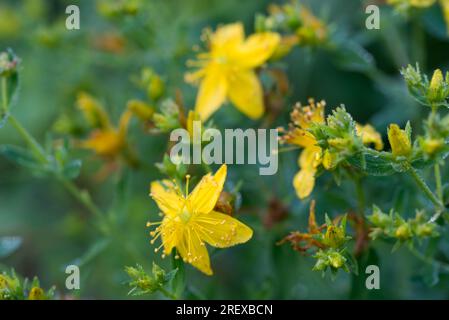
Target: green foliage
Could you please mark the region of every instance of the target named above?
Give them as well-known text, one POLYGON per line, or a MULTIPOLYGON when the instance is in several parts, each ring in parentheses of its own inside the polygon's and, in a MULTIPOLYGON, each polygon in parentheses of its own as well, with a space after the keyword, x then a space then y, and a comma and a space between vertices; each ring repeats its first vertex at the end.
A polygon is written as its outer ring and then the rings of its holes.
POLYGON ((125 270, 128 275, 131 279, 128 285, 132 288, 128 294, 137 296, 141 295, 150 294, 160 291, 169 297, 172 296, 163 288, 175 278, 178 269, 175 269, 169 272, 167 272, 156 264, 154 262, 150 276, 145 271, 142 266, 138 265, 135 267, 126 267, 125 270))
POLYGON ((54 298, 54 293, 55 289, 54 287, 45 292, 41 287, 38 278, 35 276, 31 282, 26 278, 23 280, 20 279, 13 269, 9 274, 5 272, 0 273, 0 300, 48 300, 54 298))

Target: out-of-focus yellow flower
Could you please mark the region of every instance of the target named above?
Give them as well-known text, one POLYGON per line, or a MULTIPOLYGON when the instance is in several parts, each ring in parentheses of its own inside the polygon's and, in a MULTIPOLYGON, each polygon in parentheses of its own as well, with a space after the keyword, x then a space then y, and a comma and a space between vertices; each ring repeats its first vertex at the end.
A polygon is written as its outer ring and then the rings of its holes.
POLYGON ((127 109, 133 113, 138 119, 145 122, 151 120, 153 115, 155 111, 154 108, 153 108, 146 103, 140 100, 129 100, 127 104, 127 109))
POLYGON ((304 6, 300 6, 300 19, 302 23, 301 27, 296 30, 296 34, 298 37, 299 43, 310 44, 315 44, 324 42, 327 37, 327 29, 325 24, 312 13, 309 9, 304 6))
POLYGON ((254 69, 267 61, 272 55, 280 41, 280 36, 276 33, 270 32, 258 33, 250 36, 245 40, 243 25, 240 22, 219 27, 210 37, 210 52, 199 54, 196 64, 201 68, 197 71, 186 75, 186 82, 194 82, 201 81, 196 101, 195 109, 203 121, 210 117, 224 102, 227 98, 245 115, 253 119, 259 119, 264 113, 263 89, 254 69))
POLYGON ((186 129, 189 133, 191 141, 193 141, 194 133, 194 122, 197 121, 201 121, 200 116, 197 112, 190 110, 186 121, 186 129))
POLYGON ((16 37, 20 33, 22 25, 21 21, 22 21, 20 16, 17 11, 6 5, 0 5, 0 39, 8 39, 16 37))
POLYGON ((429 7, 433 5, 438 1, 440 4, 442 8, 444 18, 446 22, 447 28, 449 34, 449 0, 387 0, 387 3, 393 5, 400 5, 398 6, 404 5, 419 8, 425 8, 429 7))
POLYGON ((357 135, 361 136, 363 144, 367 145, 370 144, 374 144, 375 149, 378 150, 382 150, 384 146, 382 138, 380 134, 370 125, 369 124, 363 125, 357 123, 356 126, 357 135))
POLYGON ((83 115, 88 122, 91 127, 100 128, 106 128, 111 126, 108 115, 101 104, 93 97, 87 93, 83 92, 78 94, 76 104, 78 108, 82 111, 83 115))
POLYGON ((100 156, 107 158, 113 158, 118 155, 126 147, 126 137, 128 126, 132 116, 132 112, 128 110, 125 111, 120 118, 119 124, 118 128, 113 127, 110 122, 109 118, 105 111, 99 103, 89 95, 82 93, 78 98, 78 106, 82 111, 85 117, 92 126, 96 128, 90 135, 88 139, 80 143, 81 147, 93 150, 100 156))
POLYGON ((388 130, 388 137, 390 145, 392 150, 392 154, 397 157, 400 156, 408 156, 412 150, 410 138, 406 131, 401 129, 397 124, 391 124, 388 130))
POLYGON ((28 300, 44 300, 46 299, 45 294, 42 288, 38 287, 33 287, 30 291, 29 293, 28 300))
POLYGON ((164 217, 162 221, 154 223, 148 223, 147 226, 158 225, 156 229, 149 234, 153 237, 152 243, 161 236, 162 245, 154 251, 158 252, 163 246, 163 255, 169 255, 174 247, 185 262, 189 263, 207 275, 213 274, 207 249, 205 244, 220 248, 224 248, 247 242, 252 236, 252 230, 247 226, 236 219, 214 210, 216 204, 222 190, 226 178, 227 170, 226 165, 222 165, 215 175, 209 174, 205 175, 192 192, 188 195, 188 175, 187 179, 187 185, 185 194, 182 193, 179 187, 169 180, 152 183, 150 196, 155 200, 164 217))
POLYGON ((430 139, 424 139, 420 140, 421 147, 424 152, 429 155, 433 155, 433 154, 441 149, 444 145, 444 139, 440 138, 441 139, 434 139, 428 138, 430 139))

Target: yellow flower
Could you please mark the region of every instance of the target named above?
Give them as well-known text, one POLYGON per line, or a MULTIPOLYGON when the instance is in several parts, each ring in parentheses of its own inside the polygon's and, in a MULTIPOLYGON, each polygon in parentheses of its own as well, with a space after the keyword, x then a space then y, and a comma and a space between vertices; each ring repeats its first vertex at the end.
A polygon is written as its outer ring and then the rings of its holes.
POLYGON ((193 141, 194 137, 196 137, 196 135, 194 132, 194 123, 195 121, 199 121, 202 128, 202 125, 200 117, 200 116, 197 112, 190 110, 188 114, 188 115, 186 123, 186 129, 189 133, 191 141, 195 142, 193 143, 198 143, 202 141, 193 141))
POLYGON ((440 138, 441 139, 437 139, 427 138, 429 139, 424 139, 420 140, 422 150, 427 154, 429 155, 433 155, 433 154, 441 149, 444 145, 444 139, 440 138))
MULTIPOLYGON (((427 8, 435 4, 438 0, 389 0, 386 2, 392 5, 398 5, 405 4, 413 7, 420 8, 427 8)), ((444 19, 445 19, 448 31, 449 33, 449 0, 439 0, 438 3, 439 2, 442 8, 444 19)))
POLYGON ((291 113, 291 117, 294 127, 286 134, 282 138, 285 142, 303 147, 304 149, 299 156, 298 163, 300 167, 300 171, 294 176, 293 182, 298 198, 303 199, 310 195, 315 185, 315 175, 318 167, 322 161, 322 149, 318 146, 315 138, 308 130, 312 123, 322 123, 325 121, 324 114, 325 100, 317 103, 312 99, 309 99, 309 105, 305 106, 297 105, 291 113))
POLYGON ((45 300, 45 295, 43 289, 42 289, 39 287, 33 287, 30 291, 29 293, 28 300, 45 300))
POLYGON ((127 109, 131 111, 138 119, 145 122, 146 121, 150 121, 152 118, 154 113, 154 109, 150 106, 144 102, 139 100, 129 100, 127 104, 127 109))
POLYGON ((411 142, 409 137, 406 131, 401 129, 397 124, 391 124, 388 130, 388 137, 392 151, 393 156, 408 156, 411 152, 412 148, 411 147, 411 142))
POLYGON ((175 248, 185 262, 189 263, 207 275, 212 275, 206 243, 214 247, 223 248, 247 242, 252 236, 252 230, 247 226, 236 219, 214 210, 216 204, 222 190, 226 178, 227 170, 226 165, 222 165, 215 175, 209 174, 205 175, 192 192, 188 195, 188 180, 185 194, 182 193, 179 187, 169 180, 152 183, 150 196, 154 199, 164 216, 162 221, 154 223, 148 223, 147 226, 158 225, 156 229, 149 234, 154 238, 150 241, 154 243, 157 238, 161 237, 162 245, 154 251, 159 251, 163 246, 163 256, 168 255, 175 248))
MULTIPOLYGON (((322 150, 317 144, 315 137, 308 130, 313 123, 321 124, 325 122, 324 109, 326 104, 324 100, 317 103, 312 99, 309 99, 309 105, 305 106, 297 105, 291 113, 292 124, 287 132, 282 137, 282 141, 291 144, 297 145, 304 148, 299 157, 298 162, 301 170, 294 176, 293 182, 298 198, 303 199, 309 196, 313 190, 315 183, 315 175, 320 164, 327 170, 332 170, 337 165, 337 154, 333 153, 328 150, 322 150)), ((381 135, 370 125, 364 125, 356 124, 357 135, 361 136, 363 144, 369 144, 373 143, 376 149, 381 150, 383 146, 381 135)), ((347 140, 338 138, 328 140, 328 142, 335 147, 343 147, 347 144, 347 140)))
POLYGON ((90 126, 95 127, 103 128, 110 127, 110 123, 109 118, 106 112, 101 104, 93 97, 85 92, 78 93, 76 105, 80 109, 90 126))
POLYGON ((100 156, 107 158, 112 158, 118 155, 126 146, 126 139, 127 129, 133 113, 129 110, 126 110, 122 115, 120 119, 118 128, 113 127, 110 122, 109 118, 105 111, 100 104, 89 95, 82 93, 78 98, 78 107, 79 107, 90 124, 96 128, 90 135, 88 139, 80 143, 81 147, 93 150, 100 156))
POLYGON ((186 81, 193 82, 200 80, 200 86, 196 101, 195 109, 203 121, 210 117, 224 102, 227 98, 243 113, 254 120, 261 117, 264 111, 263 90, 254 69, 267 61, 272 55, 280 41, 280 36, 276 33, 268 32, 251 35, 245 41, 243 26, 240 22, 219 27, 210 37, 210 52, 198 54, 200 70, 186 75, 186 81))
POLYGON ((382 150, 384 146, 381 135, 370 125, 369 124, 363 125, 357 123, 356 126, 357 135, 361 136, 363 144, 367 145, 373 143, 376 150, 382 150))

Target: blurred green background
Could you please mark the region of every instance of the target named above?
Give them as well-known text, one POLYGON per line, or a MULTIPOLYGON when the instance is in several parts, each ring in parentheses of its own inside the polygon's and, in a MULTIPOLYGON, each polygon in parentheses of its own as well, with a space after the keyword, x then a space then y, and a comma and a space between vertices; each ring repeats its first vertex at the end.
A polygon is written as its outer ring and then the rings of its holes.
MULTIPOLYGON (((218 24, 243 21, 247 35, 253 31, 255 13, 265 13, 270 1, 211 0, 119 1, 140 4, 136 15, 108 14, 106 8, 117 1, 0 0, 0 49, 12 48, 22 60, 19 95, 12 111, 40 142, 53 133, 53 125, 61 114, 73 112, 77 93, 85 90, 102 101, 116 123, 128 100, 145 96, 130 80, 144 67, 151 67, 162 76, 172 97, 179 88, 187 106, 193 106, 197 89, 183 82, 187 60, 194 56, 192 46, 200 42, 201 30, 208 26, 215 28, 218 24), (65 7, 76 3, 81 9, 81 30, 65 30, 65 7)), ((163 177, 153 164, 161 161, 166 148, 167 137, 145 135, 136 122, 130 128, 130 138, 145 166, 138 170, 123 168, 101 182, 92 178, 102 163, 88 152, 73 150, 73 156, 83 158, 82 172, 76 184, 91 191, 96 203, 111 215, 115 227, 112 237, 104 238, 100 236, 91 215, 54 180, 40 177, 0 157, 0 236, 19 236, 23 241, 14 253, 0 260, 3 271, 13 268, 24 277, 38 275, 44 288, 55 284, 59 293, 84 298, 128 298, 124 266, 138 263, 149 269, 153 260, 167 267, 170 262, 154 255, 145 222, 155 218, 158 210, 147 194, 150 181, 163 177), (69 292, 65 287, 65 266, 73 262, 81 266, 81 290, 69 292)), ((292 250, 288 245, 277 246, 276 242, 293 230, 305 230, 310 202, 297 200, 291 182, 297 168, 297 151, 281 155, 278 175, 261 177, 254 166, 229 166, 228 187, 242 181, 242 208, 239 217, 255 230, 254 238, 246 244, 214 253, 211 258, 215 276, 208 277, 188 266, 187 271, 188 284, 195 297, 247 299, 261 298, 288 299, 328 299, 369 298, 380 299, 449 298, 449 278, 419 261, 403 248, 391 254, 391 244, 375 242, 365 262, 379 264, 381 269, 381 290, 369 291, 365 289, 365 276, 363 268, 358 277, 340 273, 334 281, 311 270, 314 261, 292 250), (269 228, 263 222, 269 214, 269 202, 278 201, 288 210, 287 218, 269 228)), ((417 62, 428 73, 435 68, 449 69, 449 43, 440 9, 436 6, 409 19, 394 12, 386 6, 381 6, 381 30, 365 29, 365 5, 375 1, 343 0, 303 1, 333 29, 333 38, 344 50, 338 52, 313 48, 297 48, 278 65, 287 73, 290 86, 289 95, 281 114, 271 126, 286 125, 291 107, 295 101, 306 102, 307 98, 326 99, 328 110, 343 103, 358 122, 371 122, 384 136, 388 123, 419 123, 426 112, 409 98, 399 74, 400 67, 417 62)), ((419 200, 409 180, 393 177, 393 181, 374 177, 367 186, 368 204, 376 203, 386 209, 400 202, 403 214, 412 216, 419 200)), ((322 223, 325 211, 333 217, 355 206, 356 200, 347 196, 355 193, 351 184, 336 187, 330 175, 324 175, 312 196, 317 202, 317 220, 322 223)), ((227 105, 214 115, 214 121, 219 128, 256 127, 261 124, 247 119, 227 105)), ((7 124, 0 132, 0 144, 23 144, 20 138, 7 124)), ((449 260, 449 241, 440 241, 441 260, 449 260)))

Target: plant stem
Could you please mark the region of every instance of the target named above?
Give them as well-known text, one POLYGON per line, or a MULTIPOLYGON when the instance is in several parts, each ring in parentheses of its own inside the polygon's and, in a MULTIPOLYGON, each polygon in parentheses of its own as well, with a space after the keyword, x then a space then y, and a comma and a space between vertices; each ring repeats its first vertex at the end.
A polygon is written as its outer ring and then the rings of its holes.
POLYGON ((442 204, 444 202, 443 198, 442 181, 441 177, 440 166, 437 162, 434 166, 434 170, 436 185, 436 192, 439 199, 442 204))
POLYGON ((8 109, 8 104, 7 87, 7 81, 6 77, 2 77, 1 81, 1 85, 2 103, 2 108, 5 113, 7 113, 8 109))
POLYGON ((365 208, 365 195, 362 184, 361 180, 362 179, 357 177, 357 178, 354 179, 357 197, 358 205, 358 212, 360 216, 364 216, 365 208))
POLYGON ((408 247, 409 251, 417 258, 426 263, 430 265, 436 264, 443 270, 447 273, 449 272, 449 264, 441 262, 442 261, 437 261, 431 258, 426 256, 414 248, 412 247, 408 247))
POLYGON ((13 115, 9 115, 8 119, 11 124, 16 130, 31 149, 36 158, 43 164, 49 163, 46 155, 43 149, 30 133, 27 131, 13 115))
POLYGON ((80 190, 73 182, 63 177, 57 177, 60 179, 58 179, 69 192, 81 203, 94 215, 99 219, 104 218, 104 216, 102 212, 93 202, 88 192, 80 190))
POLYGON ((159 288, 159 289, 161 293, 163 293, 166 297, 171 299, 173 300, 177 300, 178 298, 173 294, 169 292, 169 291, 162 287, 159 288))
POLYGON ((408 171, 411 175, 419 187, 426 195, 437 208, 444 211, 445 209, 444 205, 443 204, 435 195, 430 189, 423 179, 418 173, 415 168, 411 167, 408 171))

